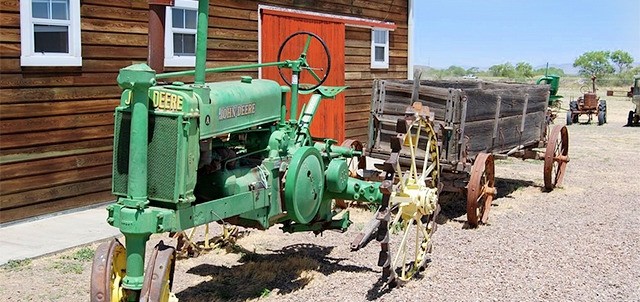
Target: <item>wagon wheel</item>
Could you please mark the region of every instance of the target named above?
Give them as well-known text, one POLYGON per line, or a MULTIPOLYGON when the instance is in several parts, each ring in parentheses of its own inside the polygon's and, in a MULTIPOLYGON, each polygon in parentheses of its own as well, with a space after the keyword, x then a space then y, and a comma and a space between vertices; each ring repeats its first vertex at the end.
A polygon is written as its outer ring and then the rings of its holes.
MULTIPOLYGON (((357 157, 353 157, 348 160, 348 166, 349 176, 355 178, 359 178, 358 173, 357 175, 358 170, 366 168, 365 155, 357 157)), ((348 147, 354 149, 352 150, 363 152, 364 150, 364 146, 360 141, 351 139, 347 139, 339 146, 344 147, 348 147)), ((344 209, 348 208, 348 202, 342 199, 335 199, 336 207, 344 209)))
POLYGON ((122 301, 126 301, 127 293, 123 287, 122 282, 126 272, 126 249, 116 238, 100 245, 97 249, 94 256, 91 273, 91 278, 90 301, 95 302, 122 301))
POLYGON ((496 193, 494 175, 494 159, 492 154, 483 153, 479 153, 476 158, 472 167, 470 180, 467 189, 467 219, 469 226, 473 228, 477 227, 479 223, 485 224, 488 220, 491 204, 496 193))
MULTIPOLYGON (((293 60, 302 60, 301 67, 300 80, 304 75, 304 71, 307 71, 310 76, 314 79, 315 84, 300 84, 299 90, 306 91, 315 89, 325 82, 329 74, 331 66, 331 58, 328 47, 324 41, 317 35, 311 32, 299 31, 287 37, 278 50, 277 61, 282 63, 283 59, 284 51, 290 49, 286 47, 295 47, 302 50, 298 58, 289 58, 293 60), (324 54, 314 59, 311 66, 307 60, 308 52, 311 46, 317 45, 319 44, 324 54)), ((298 84, 299 79, 292 77, 291 69, 282 67, 278 67, 278 71, 283 81, 289 86, 293 84, 298 84)))
POLYGON ((171 301, 172 296, 171 291, 175 266, 175 258, 176 252, 174 247, 166 245, 161 240, 155 247, 152 253, 144 273, 144 280, 139 302, 166 302, 171 301))
POLYGON ((403 172, 396 168, 399 181, 391 196, 389 205, 392 210, 388 228, 390 236, 389 249, 390 249, 389 262, 391 274, 390 285, 401 285, 423 270, 428 262, 432 247, 431 237, 437 228, 436 219, 440 209, 438 202, 438 189, 440 177, 440 169, 437 136, 430 122, 425 119, 421 119, 410 126, 405 137, 405 146, 408 145, 411 156, 411 164, 409 170, 403 172), (424 161, 421 170, 418 166, 417 158, 420 142, 420 134, 425 134, 427 138, 424 161))
POLYGON ((565 172, 567 163, 569 162, 568 151, 569 142, 568 139, 568 129, 564 126, 558 125, 553 128, 547 144, 544 162, 544 186, 547 191, 551 191, 557 186, 561 185, 565 172))

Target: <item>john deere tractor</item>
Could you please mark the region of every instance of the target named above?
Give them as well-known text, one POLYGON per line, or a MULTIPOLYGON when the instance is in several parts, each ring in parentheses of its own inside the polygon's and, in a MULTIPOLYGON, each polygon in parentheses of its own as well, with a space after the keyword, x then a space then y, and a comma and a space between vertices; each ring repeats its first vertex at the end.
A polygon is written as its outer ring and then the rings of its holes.
POLYGON ((398 120, 395 139, 391 142, 391 156, 379 167, 384 180, 375 182, 350 177, 349 161, 363 157, 363 151, 355 149, 351 143, 339 145, 334 139, 312 137, 310 127, 320 103, 329 101, 347 88, 323 86, 331 66, 327 46, 318 35, 307 32, 296 32, 284 41, 276 62, 206 69, 209 0, 200 0, 198 10, 196 70, 158 74, 146 64, 137 64, 121 69, 117 81, 122 90, 120 105, 115 109, 112 189, 117 201, 108 206, 107 222, 121 231, 126 241, 113 240, 103 244, 96 251, 91 274, 91 301, 170 301, 176 256, 182 246, 193 246, 193 238, 184 232, 214 222, 226 225, 263 229, 278 225, 285 232, 313 232, 317 234, 326 230, 345 231, 350 224, 348 211, 335 206, 335 199, 360 201, 376 206, 378 210, 370 225, 351 247, 357 250, 373 238, 380 242, 379 264, 383 272, 383 283, 390 286, 409 279, 421 271, 427 262, 438 209, 438 189, 440 170, 436 135, 426 110, 418 106, 408 108, 404 117, 398 120), (205 74, 266 67, 278 68, 286 85, 282 86, 275 81, 246 77, 230 82, 205 83, 205 74), (412 148, 412 164, 410 171, 401 171, 398 159, 401 148, 412 148), (428 139, 422 168, 415 163, 421 130, 428 139), (145 246, 151 234, 165 233, 173 236, 161 240, 148 254, 145 246), (288 45, 301 51, 298 57, 282 58, 282 50, 288 45), (312 46, 327 52, 321 59, 307 57, 312 46), (311 95, 298 114, 298 98, 304 94, 311 95), (192 76, 192 83, 167 80, 192 76))

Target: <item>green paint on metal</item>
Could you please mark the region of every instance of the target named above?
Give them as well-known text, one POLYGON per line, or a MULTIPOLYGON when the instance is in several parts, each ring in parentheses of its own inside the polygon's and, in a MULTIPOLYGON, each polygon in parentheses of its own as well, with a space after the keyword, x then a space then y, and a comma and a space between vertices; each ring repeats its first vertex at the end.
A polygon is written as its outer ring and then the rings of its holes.
POLYGON ((205 74, 206 65, 206 61, 208 33, 209 2, 209 0, 199 0, 198 8, 198 12, 196 38, 196 57, 195 82, 196 86, 204 85, 206 73, 205 74))
POLYGON ((144 207, 148 203, 147 196, 147 154, 148 124, 148 106, 149 100, 147 91, 152 86, 156 84, 155 73, 150 67, 145 64, 137 64, 121 69, 117 79, 120 87, 124 89, 130 89, 129 94, 131 101, 131 122, 129 142, 129 169, 128 190, 127 194, 129 198, 125 200, 127 205, 138 208, 144 207))
POLYGON ((284 196, 289 218, 299 223, 309 223, 315 216, 323 198, 324 190, 324 165, 319 151, 312 147, 305 146, 300 148, 293 154, 285 180, 284 196))
POLYGON ((346 189, 349 171, 345 158, 331 160, 327 168, 325 173, 326 177, 327 189, 328 191, 338 193, 343 191, 346 189))
POLYGON ((205 85, 210 91, 209 98, 210 104, 200 104, 200 135, 202 139, 250 128, 262 124, 279 121, 281 116, 281 105, 282 90, 279 84, 269 80, 254 79, 250 82, 234 81, 213 83, 209 83, 205 85))

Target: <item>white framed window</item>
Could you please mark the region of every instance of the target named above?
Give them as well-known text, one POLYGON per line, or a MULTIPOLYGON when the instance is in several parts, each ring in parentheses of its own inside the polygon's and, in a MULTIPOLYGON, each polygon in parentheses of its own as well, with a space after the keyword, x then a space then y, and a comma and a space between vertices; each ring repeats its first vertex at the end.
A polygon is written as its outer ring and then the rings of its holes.
POLYGON ((371 68, 375 68, 384 69, 389 67, 389 30, 385 29, 377 29, 373 28, 371 32, 372 33, 371 44, 371 68))
POLYGON ((80 24, 80 0, 20 0, 21 52, 21 66, 82 66, 80 24))
POLYGON ((166 13, 165 30, 165 66, 172 67, 195 67, 196 42, 197 22, 197 14, 198 2, 194 0, 175 0, 174 7, 167 7, 166 13))

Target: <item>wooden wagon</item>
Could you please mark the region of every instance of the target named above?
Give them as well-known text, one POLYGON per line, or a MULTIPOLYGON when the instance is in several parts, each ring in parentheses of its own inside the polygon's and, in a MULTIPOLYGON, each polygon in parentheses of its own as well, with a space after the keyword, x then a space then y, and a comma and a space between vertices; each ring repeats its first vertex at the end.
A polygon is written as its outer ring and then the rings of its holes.
MULTIPOLYGON (((388 158, 390 151, 389 141, 396 133, 395 127, 397 120, 403 118, 408 107, 417 102, 428 107, 437 133, 440 152, 441 180, 441 192, 466 192, 468 224, 472 227, 487 221, 489 209, 496 192, 494 184, 494 159, 503 159, 508 156, 530 159, 544 160, 544 187, 549 191, 561 183, 568 160, 568 132, 565 126, 556 126, 549 130, 552 119, 548 107, 549 85, 535 85, 473 81, 418 81, 376 80, 374 84, 369 130, 368 155, 374 158, 388 158), (546 152, 537 152, 544 147, 546 152)), ((401 154, 400 163, 408 162, 410 154, 401 154)))

